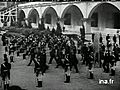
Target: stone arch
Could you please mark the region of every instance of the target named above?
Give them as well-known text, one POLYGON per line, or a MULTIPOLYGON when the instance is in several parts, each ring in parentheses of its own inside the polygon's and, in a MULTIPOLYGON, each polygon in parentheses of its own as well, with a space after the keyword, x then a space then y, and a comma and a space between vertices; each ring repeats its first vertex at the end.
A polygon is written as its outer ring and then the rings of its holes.
POLYGON ((44 23, 54 25, 58 22, 57 21, 58 16, 56 10, 52 7, 47 7, 44 11, 42 15, 42 16, 44 19, 44 23))
POLYGON ((25 26, 25 16, 26 18, 25 13, 23 10, 19 10, 17 14, 17 16, 18 26, 21 27, 25 26))
POLYGON ((32 23, 38 23, 39 18, 39 14, 37 10, 33 8, 33 9, 30 10, 28 16, 28 21, 32 23))
MULTIPOLYGON (((70 5, 66 7, 62 13, 61 18, 67 19, 66 18, 68 19, 68 24, 69 25, 81 25, 82 23, 81 24, 81 19, 84 18, 84 17, 81 11, 78 6, 74 5, 70 5), (70 19, 71 19, 71 20, 70 21, 70 19)), ((65 20, 64 23, 64 24, 66 24, 65 22, 67 21, 65 20)))
POLYGON ((21 21, 25 19, 26 15, 25 17, 25 12, 23 10, 19 10, 18 13, 17 17, 19 21, 20 19, 21 21))
POLYGON ((28 27, 37 28, 38 28, 39 20, 39 15, 38 11, 34 8, 30 10, 28 16, 27 21, 28 19, 28 27))
POLYGON ((101 3, 97 4, 97 5, 93 7, 88 16, 88 18, 92 18, 94 20, 90 22, 91 27, 99 27, 104 29, 105 28, 113 28, 120 29, 120 9, 116 6, 110 3, 101 3))

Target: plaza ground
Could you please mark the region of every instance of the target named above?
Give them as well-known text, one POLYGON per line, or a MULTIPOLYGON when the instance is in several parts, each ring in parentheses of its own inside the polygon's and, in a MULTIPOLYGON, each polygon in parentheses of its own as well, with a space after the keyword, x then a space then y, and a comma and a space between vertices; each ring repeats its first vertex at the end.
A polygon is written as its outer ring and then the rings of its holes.
MULTIPOLYGON (((69 83, 65 84, 64 82, 65 78, 64 71, 62 68, 63 67, 55 68, 56 64, 54 60, 53 59, 53 63, 50 65, 49 66, 49 71, 48 69, 43 77, 43 87, 41 88, 35 87, 37 86, 36 77, 33 70, 34 68, 34 63, 31 64, 31 66, 27 66, 27 65, 29 62, 29 57, 25 60, 22 59, 22 53, 18 58, 15 53, 14 63, 12 63, 11 76, 11 81, 10 86, 15 85, 19 86, 23 89, 30 90, 120 90, 120 62, 117 62, 116 76, 109 76, 109 73, 103 73, 103 70, 100 68, 95 67, 94 70, 94 80, 88 79, 88 71, 86 66, 85 65, 81 65, 81 60, 80 62, 81 56, 79 55, 77 55, 77 57, 79 61, 78 68, 79 66, 79 73, 75 73, 74 67, 71 73, 71 83, 69 83), (103 80, 107 80, 111 79, 114 80, 114 83, 112 84, 103 85, 102 83, 100 86, 99 82, 99 79, 103 80)), ((3 61, 3 59, 4 47, 2 45, 2 43, 0 40, 0 65, 3 61)), ((48 62, 50 57, 49 55, 49 51, 47 48, 47 62, 48 62)), ((1 87, 0 90, 3 90, 3 87, 1 87)))

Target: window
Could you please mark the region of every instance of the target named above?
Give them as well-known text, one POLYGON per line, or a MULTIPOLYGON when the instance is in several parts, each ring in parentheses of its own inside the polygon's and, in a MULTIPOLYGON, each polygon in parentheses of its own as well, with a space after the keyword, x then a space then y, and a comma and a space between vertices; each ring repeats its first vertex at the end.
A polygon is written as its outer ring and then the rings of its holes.
POLYGON ((98 27, 98 13, 93 13, 91 17, 92 20, 93 18, 93 21, 91 23, 91 27, 98 27))
POLYGON ((71 14, 67 13, 66 15, 65 13, 64 20, 65 18, 64 24, 67 25, 71 25, 71 14))
POLYGON ((45 17, 45 23, 50 24, 51 24, 51 14, 46 14, 45 17))

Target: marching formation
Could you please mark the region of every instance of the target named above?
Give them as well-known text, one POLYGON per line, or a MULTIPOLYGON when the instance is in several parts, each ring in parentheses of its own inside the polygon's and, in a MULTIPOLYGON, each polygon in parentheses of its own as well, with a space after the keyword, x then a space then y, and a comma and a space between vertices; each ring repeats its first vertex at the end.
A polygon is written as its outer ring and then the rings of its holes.
POLYGON ((14 57, 15 53, 16 53, 18 57, 22 52, 23 58, 24 59, 26 59, 27 55, 30 59, 28 60, 30 60, 27 66, 30 66, 33 61, 35 65, 34 68, 34 72, 36 75, 38 83, 38 87, 42 87, 42 77, 46 71, 47 70, 49 69, 49 64, 52 64, 52 61, 55 60, 56 64, 56 68, 62 67, 64 69, 66 78, 65 83, 69 83, 70 81, 70 74, 73 66, 77 74, 78 72, 79 74, 78 64, 79 60, 77 59, 76 54, 81 54, 82 58, 82 64, 84 64, 89 67, 88 68, 90 77, 88 78, 93 79, 94 77, 93 70, 93 66, 97 63, 99 63, 101 68, 103 68, 104 72, 109 73, 110 71, 110 75, 114 76, 115 74, 115 70, 116 62, 119 61, 119 48, 117 44, 116 45, 115 36, 114 39, 114 44, 110 43, 110 38, 109 34, 106 38, 107 42, 107 45, 104 45, 102 41, 102 37, 100 37, 100 47, 99 52, 95 53, 95 51, 92 43, 84 44, 79 44, 79 40, 77 46, 76 45, 73 38, 71 38, 65 35, 60 35, 58 36, 54 34, 41 35, 41 36, 33 34, 30 35, 25 37, 26 36, 19 36, 21 37, 15 36, 8 37, 4 34, 5 35, 2 35, 3 46, 5 47, 4 61, 6 61, 2 64, 1 65, 1 75, 5 84, 4 89, 7 90, 6 88, 9 87, 10 75, 11 63, 13 63, 15 62, 14 57), (50 59, 48 64, 46 60, 47 58, 47 57, 46 53, 49 48, 50 52, 50 59), (10 57, 10 59, 9 60, 8 58, 8 54, 10 57), (7 76, 7 81, 6 79, 7 76))

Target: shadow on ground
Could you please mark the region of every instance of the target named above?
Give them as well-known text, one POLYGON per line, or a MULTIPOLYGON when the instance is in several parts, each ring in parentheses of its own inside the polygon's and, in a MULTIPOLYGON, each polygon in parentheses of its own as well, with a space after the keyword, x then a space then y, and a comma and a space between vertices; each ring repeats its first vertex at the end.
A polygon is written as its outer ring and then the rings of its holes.
POLYGON ((11 85, 13 86, 10 86, 8 90, 26 90, 28 89, 23 89, 20 87, 15 85, 11 85))

